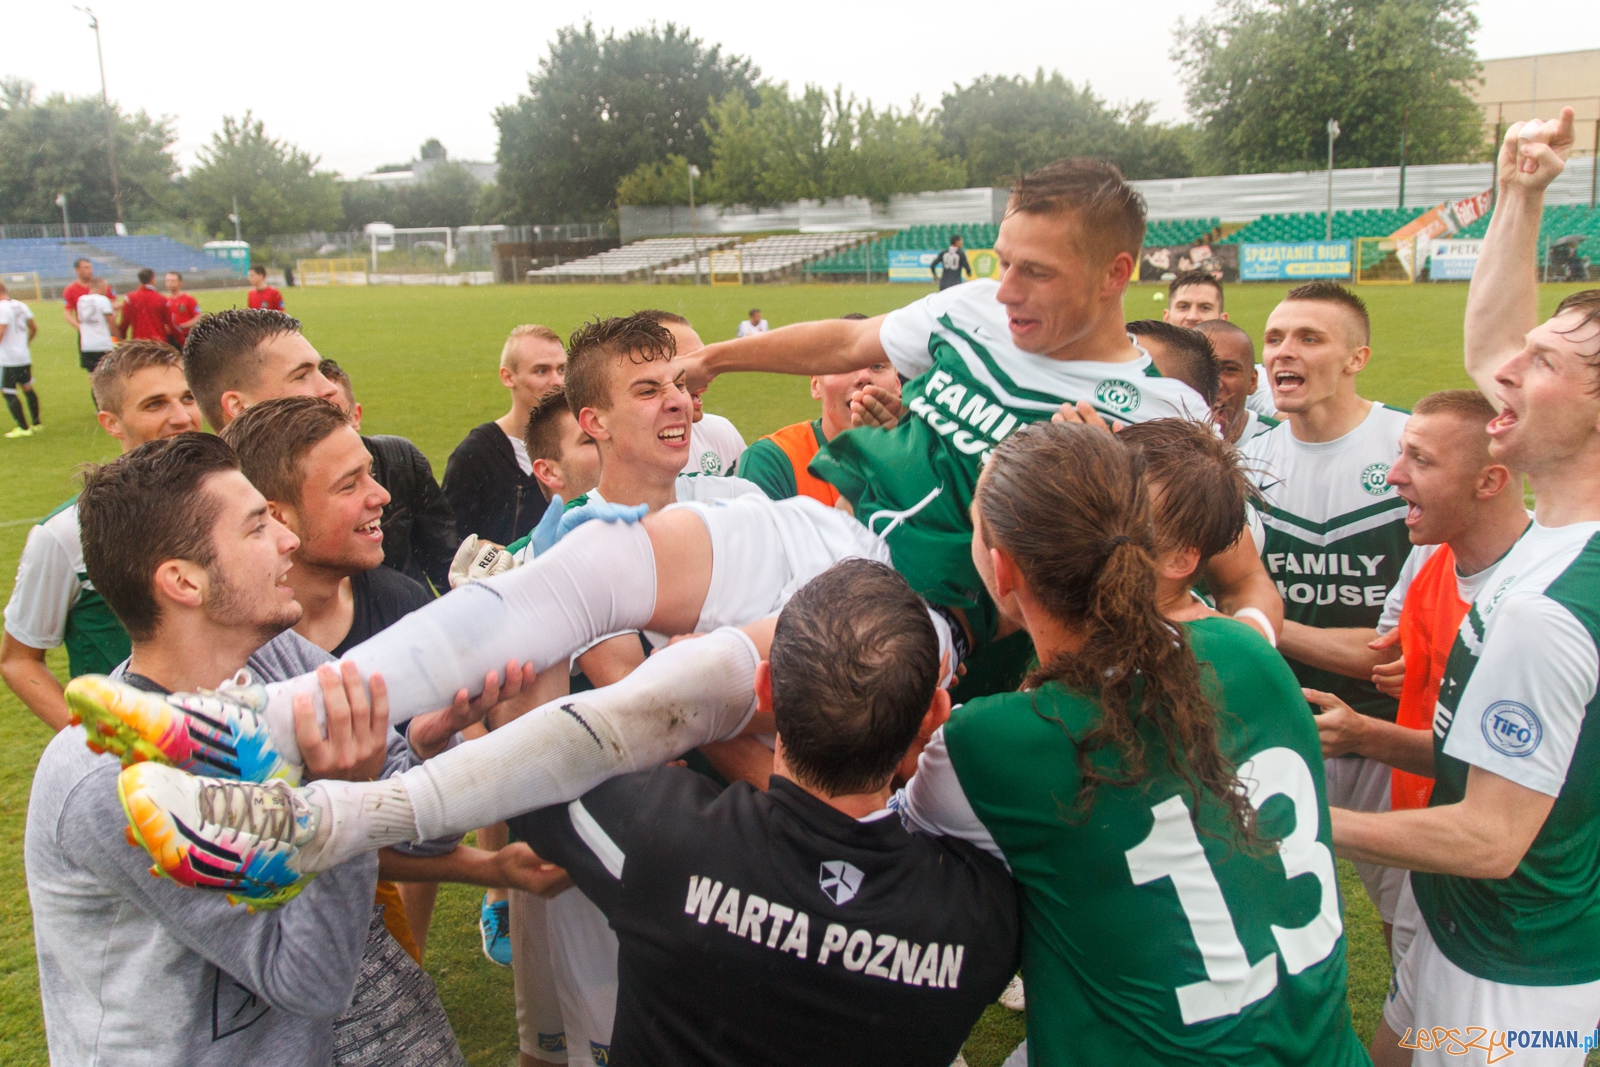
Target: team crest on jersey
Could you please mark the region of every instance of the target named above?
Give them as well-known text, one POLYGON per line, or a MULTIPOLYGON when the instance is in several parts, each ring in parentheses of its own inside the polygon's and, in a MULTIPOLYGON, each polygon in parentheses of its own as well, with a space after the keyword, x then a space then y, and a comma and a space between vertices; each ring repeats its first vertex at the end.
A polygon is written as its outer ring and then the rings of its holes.
POLYGON ((715 451, 707 451, 702 453, 699 465, 702 474, 709 476, 720 475, 722 468, 720 456, 715 451))
POLYGON ((1380 496, 1388 492, 1389 488, 1386 478, 1391 466, 1386 463, 1379 462, 1368 465, 1361 474, 1361 481, 1363 489, 1369 494, 1375 496, 1380 496))
POLYGON ((1502 754, 1513 757, 1524 757, 1533 753, 1542 740, 1542 725, 1536 714, 1525 705, 1514 701, 1499 701, 1492 704, 1485 710, 1481 725, 1483 735, 1491 747, 1502 754))
POLYGON ((1124 414, 1130 413, 1141 404, 1141 393, 1135 385, 1127 381, 1118 379, 1107 379, 1099 382, 1094 394, 1097 401, 1124 414))
POLYGON ((824 861, 821 865, 819 880, 821 890, 837 905, 843 905, 855 897, 864 877, 864 871, 845 861, 824 861))

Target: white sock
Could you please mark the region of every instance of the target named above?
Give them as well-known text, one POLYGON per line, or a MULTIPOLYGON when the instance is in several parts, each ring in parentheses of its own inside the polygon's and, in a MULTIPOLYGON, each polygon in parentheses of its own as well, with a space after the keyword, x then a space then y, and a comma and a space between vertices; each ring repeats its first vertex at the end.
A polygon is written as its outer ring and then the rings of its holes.
MULTIPOLYGON (((351 650, 343 660, 355 663, 363 680, 381 672, 388 687, 391 725, 449 705, 462 687, 476 696, 490 670, 503 674, 508 660, 530 661, 541 671, 605 634, 643 628, 655 610, 656 578, 654 557, 647 532, 638 524, 590 522, 551 550, 522 567, 450 592, 351 650)), ((265 716, 280 754, 292 762, 301 762, 293 728, 292 697, 300 692, 311 694, 320 726, 326 725, 320 688, 314 673, 267 685, 268 701, 265 716)))
POLYGON ((744 631, 725 627, 709 635, 662 649, 616 685, 551 701, 486 736, 458 746, 392 779, 373 783, 327 783, 327 801, 320 803, 328 831, 319 833, 316 856, 301 856, 304 870, 324 870, 366 851, 404 841, 435 839, 577 798, 614 775, 659 765, 700 745, 738 735, 754 710, 754 677, 760 654, 744 631))

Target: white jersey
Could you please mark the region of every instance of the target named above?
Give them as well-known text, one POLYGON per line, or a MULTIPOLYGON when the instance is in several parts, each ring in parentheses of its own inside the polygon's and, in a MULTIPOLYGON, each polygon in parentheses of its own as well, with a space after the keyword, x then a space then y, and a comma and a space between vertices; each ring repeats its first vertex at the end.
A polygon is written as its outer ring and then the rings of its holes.
POLYGON ((1269 416, 1264 416, 1247 407, 1245 412, 1246 418, 1246 423, 1236 447, 1242 448, 1249 442, 1259 436, 1277 427, 1280 423, 1269 416))
POLYGON ((28 326, 34 317, 27 305, 15 299, 0 300, 0 325, 5 327, 4 335, 0 339, 0 366, 11 367, 26 366, 32 363, 28 340, 28 326))
MULTIPOLYGON (((1398 625, 1409 586, 1417 574, 1441 546, 1436 545, 1415 545, 1403 566, 1399 578, 1386 599, 1382 614, 1376 628, 1379 634, 1388 633, 1398 625)), ((1470 604, 1492 580, 1504 558, 1469 576, 1462 576, 1458 567, 1455 573, 1457 594, 1462 601, 1470 604)))
POLYGON ((76 308, 79 322, 80 350, 86 352, 109 352, 114 346, 112 335, 113 308, 110 299, 98 294, 90 293, 79 298, 76 308))
POLYGON ((769 324, 764 318, 752 324, 747 318, 739 324, 736 336, 742 338, 769 331, 769 324))
POLYGON ((1255 368, 1257 373, 1257 384, 1255 390, 1246 401, 1246 408, 1263 416, 1273 417, 1276 413, 1276 407, 1267 373, 1265 367, 1258 363, 1255 368))
POLYGON ((4 612, 5 632, 21 643, 38 649, 59 647, 65 639, 68 615, 80 598, 94 591, 84 564, 76 501, 57 511, 30 531, 19 563, 15 585, 4 612))
POLYGON ((746 446, 741 434, 729 419, 706 412, 700 421, 691 423, 688 454, 683 470, 686 475, 730 476, 736 473, 736 465, 746 446))
MULTIPOLYGON (((1250 441, 1242 450, 1263 499, 1260 518, 1264 526, 1263 560, 1283 599, 1286 619, 1317 628, 1376 627, 1387 597, 1412 549, 1404 520, 1408 507, 1385 478, 1396 457, 1408 413, 1374 402, 1364 420, 1343 437, 1327 442, 1300 442, 1287 421, 1250 441)), ((1302 685, 1336 694, 1358 711, 1393 720, 1396 705, 1367 682, 1348 678, 1290 660, 1302 685)))

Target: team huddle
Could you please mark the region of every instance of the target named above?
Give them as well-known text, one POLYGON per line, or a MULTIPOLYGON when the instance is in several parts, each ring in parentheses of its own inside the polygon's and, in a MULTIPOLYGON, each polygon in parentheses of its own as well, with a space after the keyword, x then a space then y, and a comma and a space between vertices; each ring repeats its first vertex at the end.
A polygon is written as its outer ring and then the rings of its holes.
MULTIPOLYGON (((1226 319, 1223 285, 1206 274, 1174 279, 1164 321, 1126 322, 1122 304, 1145 234, 1144 203, 1111 164, 1064 160, 1016 180, 996 245, 1001 278, 953 284, 888 315, 798 323, 704 346, 680 317, 651 312, 589 322, 565 341, 528 326, 512 337, 565 355, 564 373, 500 425, 548 507, 505 539, 465 538, 438 598, 377 597, 322 641, 303 624, 386 558, 388 518, 351 390, 280 310, 245 308, 195 320, 183 349, 130 341, 94 368, 96 402, 125 454, 89 472, 72 510, 78 570, 130 641, 130 657, 89 656, 63 694, 71 719, 42 757, 29 810, 26 853, 48 1039, 60 1063, 462 1063, 431 982, 384 932, 379 879, 510 888, 522 1063, 951 1064, 988 1004, 1025 1002, 1027 1039, 1015 1063, 1236 1064, 1579 1063, 1600 1014, 1600 735, 1587 729, 1600 671, 1600 289, 1573 294, 1540 324, 1534 264, 1542 198, 1572 146, 1571 112, 1511 128, 1501 154, 1499 203, 1468 298, 1464 359, 1477 389, 1432 393, 1408 412, 1362 398, 1357 377, 1375 355, 1365 305, 1326 281, 1295 287, 1269 315, 1260 343, 1226 319), (809 374, 822 416, 755 442, 732 462, 704 444, 699 395, 718 374, 809 374), (1395 977, 1369 1053, 1352 1028, 1336 855, 1353 861, 1384 925, 1395 977), (457 842, 503 822, 514 842, 493 853, 457 842)), ((61 628, 59 607, 17 603, 6 640, 61 628)))

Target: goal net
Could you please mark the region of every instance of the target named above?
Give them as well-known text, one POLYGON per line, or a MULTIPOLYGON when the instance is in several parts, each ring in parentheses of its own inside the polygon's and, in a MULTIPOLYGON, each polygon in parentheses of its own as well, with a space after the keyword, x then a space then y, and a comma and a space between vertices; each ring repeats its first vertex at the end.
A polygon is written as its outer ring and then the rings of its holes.
POLYGON ((710 284, 714 286, 738 286, 743 284, 743 266, 742 249, 736 246, 730 249, 714 250, 709 253, 709 270, 710 284))
POLYGON ((1357 284, 1406 284, 1412 281, 1411 257, 1404 256, 1402 246, 1406 239, 1398 239, 1391 237, 1357 237, 1357 251, 1355 267, 1355 280, 1357 284))
POLYGON ((306 286, 356 285, 367 285, 368 281, 366 260, 354 258, 335 259, 298 259, 299 284, 306 286))

